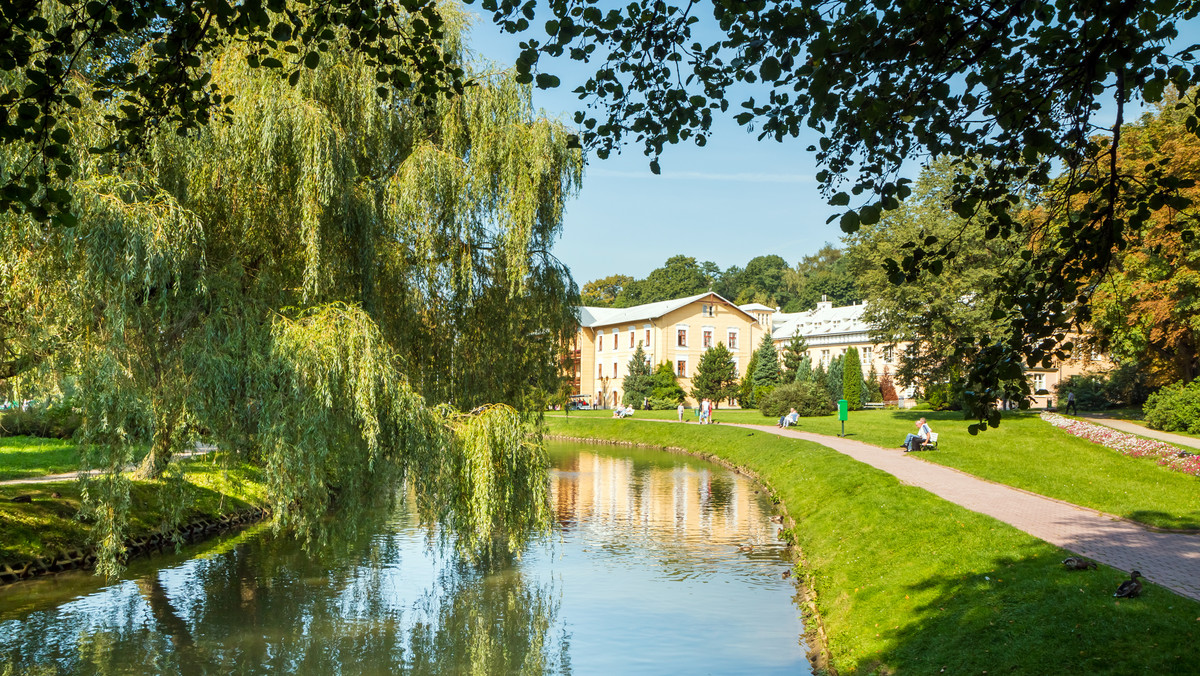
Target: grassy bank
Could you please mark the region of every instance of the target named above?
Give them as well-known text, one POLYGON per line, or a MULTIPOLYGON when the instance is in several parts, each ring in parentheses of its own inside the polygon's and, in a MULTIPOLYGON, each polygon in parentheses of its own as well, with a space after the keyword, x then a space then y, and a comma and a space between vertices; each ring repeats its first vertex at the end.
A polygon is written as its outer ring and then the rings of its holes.
POLYGON ((70 440, 42 438, 27 436, 14 436, 12 437, 0 437, 0 480, 24 478, 77 471, 79 465, 79 459, 74 445, 70 440))
MULTIPOLYGON (((74 480, 59 482, 0 486, 0 564, 23 562, 38 556, 48 556, 64 550, 89 546, 89 524, 77 518, 81 502, 80 485, 74 480), (33 499, 27 503, 12 503, 11 498, 26 494, 33 499)), ((213 456, 188 462, 185 474, 191 505, 184 519, 184 523, 201 518, 211 518, 265 504, 265 490, 260 471, 249 466, 237 466, 227 469, 220 467, 213 456)), ((134 482, 131 493, 129 537, 140 537, 157 532, 168 510, 159 494, 158 482, 134 482)))
MULTIPOLYGON (((927 417, 933 430, 939 433, 939 450, 920 454, 921 459, 955 468, 986 479, 1163 528, 1200 530, 1200 479, 1160 467, 1153 459, 1130 457, 1066 433, 1039 419, 1036 413, 1014 412, 1006 416, 1000 426, 972 437, 960 412, 852 411, 846 426, 847 437, 886 448, 899 447, 908 432, 914 431, 914 421, 921 416, 927 417)), ((835 416, 800 418, 799 430, 831 435, 839 434, 842 426, 835 416)), ((775 424, 756 411, 721 411, 717 415, 718 421, 755 424, 775 424)), ((636 416, 674 419, 675 411, 638 411, 636 416)), ((605 412, 597 411, 571 417, 604 416, 605 412)))
POLYGON ((1070 573, 1058 564, 1068 553, 993 519, 959 507, 818 445, 736 428, 666 425, 572 417, 549 419, 550 433, 682 447, 754 469, 776 492, 797 524, 792 534, 808 560, 808 577, 829 635, 832 664, 840 673, 1049 673, 1078 674, 1183 673, 1200 663, 1200 604, 1149 584, 1143 599, 1118 602, 1110 594, 1127 572, 1108 569, 1070 573))

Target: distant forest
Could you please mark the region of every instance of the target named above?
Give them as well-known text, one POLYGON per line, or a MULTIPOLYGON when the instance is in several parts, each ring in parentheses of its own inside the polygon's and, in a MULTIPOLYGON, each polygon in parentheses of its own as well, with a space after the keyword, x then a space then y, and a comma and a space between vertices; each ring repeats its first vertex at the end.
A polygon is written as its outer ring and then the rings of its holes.
POLYGON ((679 255, 670 258, 643 279, 617 274, 585 283, 581 289, 583 305, 607 307, 626 307, 676 298, 712 291, 739 304, 758 302, 790 313, 813 309, 824 294, 837 307, 863 299, 843 250, 827 243, 818 253, 803 258, 793 268, 779 255, 766 255, 753 258, 744 267, 732 266, 723 271, 712 261, 697 262, 695 258, 679 255))

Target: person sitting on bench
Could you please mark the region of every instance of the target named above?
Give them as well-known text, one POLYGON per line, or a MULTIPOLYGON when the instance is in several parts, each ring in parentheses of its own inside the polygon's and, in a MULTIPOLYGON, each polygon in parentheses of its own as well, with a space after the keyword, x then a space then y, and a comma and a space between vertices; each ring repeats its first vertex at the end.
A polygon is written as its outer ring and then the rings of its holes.
POLYGON ((794 425, 798 420, 799 414, 793 406, 788 414, 786 414, 780 418, 777 427, 785 428, 794 425))
POLYGON ((923 416, 916 422, 917 434, 908 434, 902 447, 907 452, 920 450, 921 446, 928 441, 932 432, 923 416))

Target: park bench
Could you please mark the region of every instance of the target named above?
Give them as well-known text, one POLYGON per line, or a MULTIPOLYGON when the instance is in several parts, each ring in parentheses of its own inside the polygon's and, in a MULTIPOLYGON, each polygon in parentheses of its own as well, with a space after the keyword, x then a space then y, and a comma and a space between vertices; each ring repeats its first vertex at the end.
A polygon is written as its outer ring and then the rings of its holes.
POLYGON ((885 404, 881 402, 868 402, 863 404, 863 409, 883 409, 885 406, 885 404))
POLYGON ((935 432, 931 432, 928 439, 922 446, 922 450, 937 450, 938 446, 938 439, 939 435, 935 432))

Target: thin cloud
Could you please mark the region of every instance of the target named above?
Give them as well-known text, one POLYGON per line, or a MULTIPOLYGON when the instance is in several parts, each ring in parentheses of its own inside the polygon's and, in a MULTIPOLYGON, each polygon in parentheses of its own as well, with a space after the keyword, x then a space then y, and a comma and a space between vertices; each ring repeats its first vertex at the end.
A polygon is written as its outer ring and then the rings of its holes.
POLYGON ((642 172, 632 171, 613 170, 602 168, 588 168, 587 175, 595 177, 628 178, 644 179, 649 178, 655 178, 673 180, 691 180, 737 182, 772 183, 810 183, 814 181, 812 176, 800 174, 752 173, 719 173, 688 171, 676 172, 664 171, 660 176, 655 176, 647 171, 642 172))

